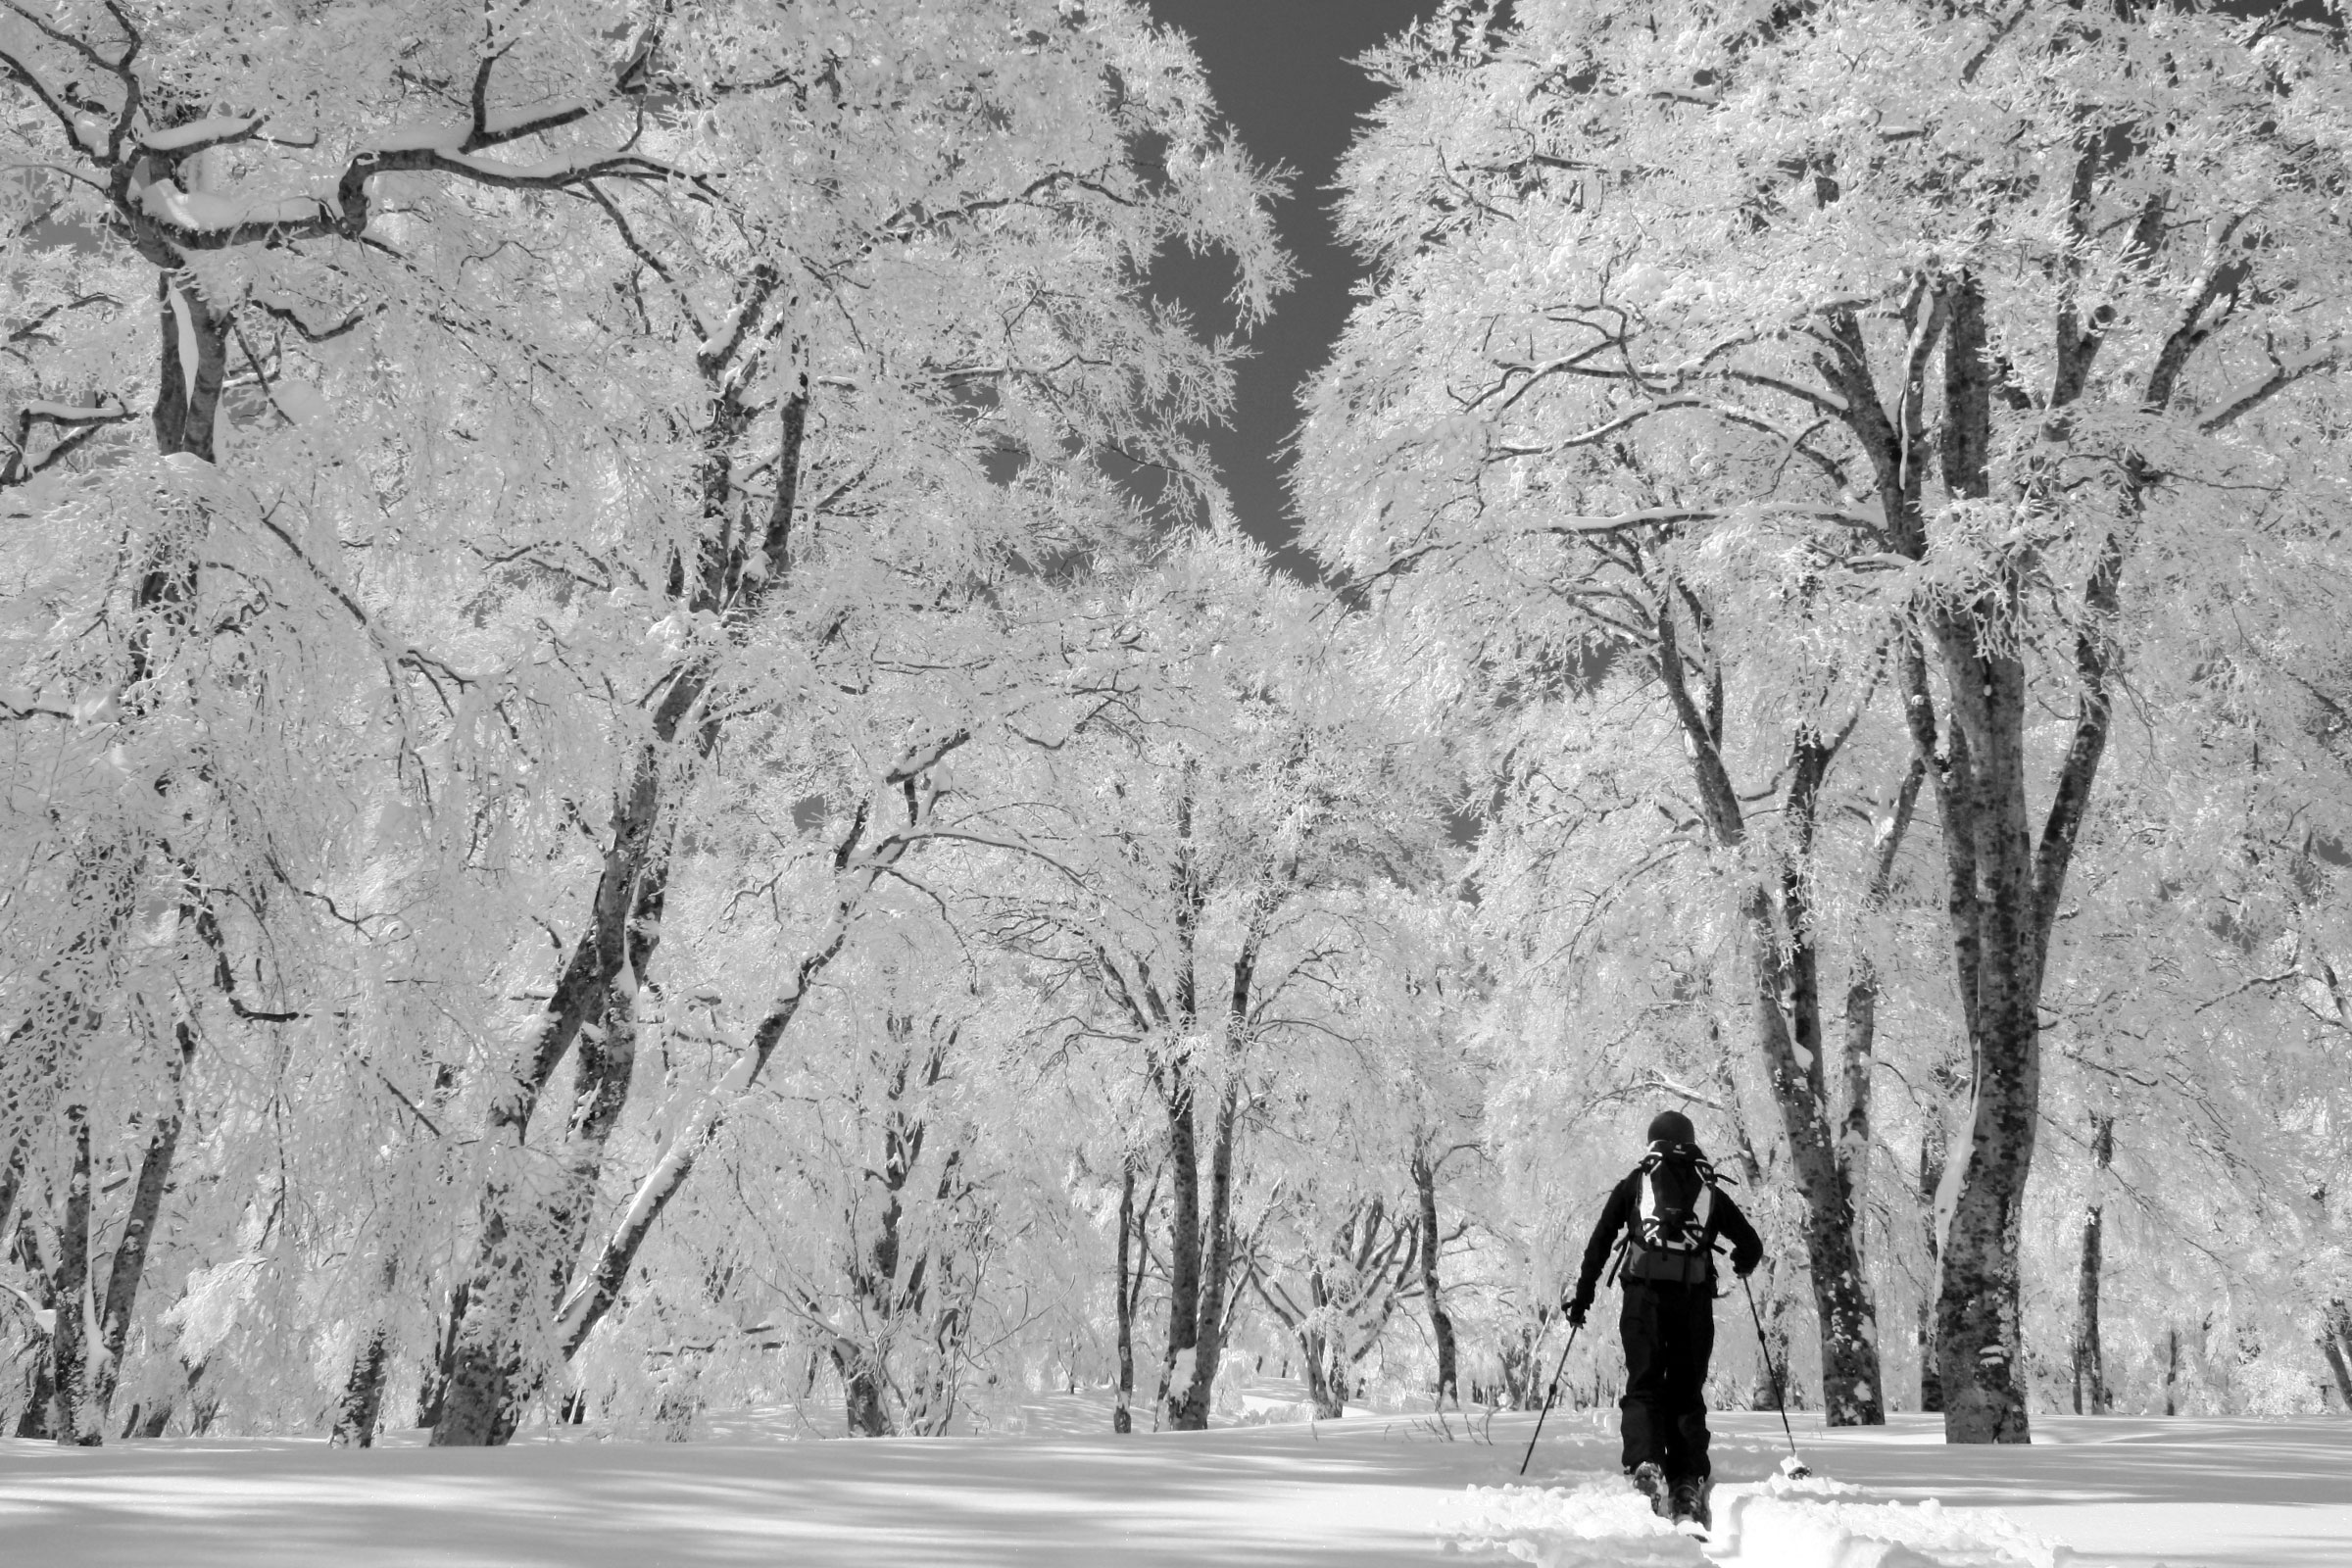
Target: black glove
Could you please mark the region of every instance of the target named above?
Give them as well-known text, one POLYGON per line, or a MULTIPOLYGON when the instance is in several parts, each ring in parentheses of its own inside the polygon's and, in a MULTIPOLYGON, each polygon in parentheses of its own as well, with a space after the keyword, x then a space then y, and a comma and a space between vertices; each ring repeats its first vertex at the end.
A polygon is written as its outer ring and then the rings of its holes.
POLYGON ((1573 1300, 1563 1302, 1561 1309, 1573 1327, 1580 1329, 1586 1324, 1588 1313, 1588 1302, 1573 1300))
POLYGON ((1735 1264, 1734 1268, 1735 1276, 1744 1281, 1758 1265, 1759 1260, 1743 1264, 1735 1264))

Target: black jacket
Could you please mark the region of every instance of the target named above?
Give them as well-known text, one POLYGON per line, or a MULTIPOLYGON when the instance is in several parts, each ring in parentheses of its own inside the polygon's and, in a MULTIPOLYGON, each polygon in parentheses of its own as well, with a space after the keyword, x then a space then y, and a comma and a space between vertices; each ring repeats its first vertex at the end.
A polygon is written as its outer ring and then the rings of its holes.
MULTIPOLYGON (((1606 1260, 1620 1234, 1634 1222, 1639 1208, 1642 1171, 1638 1168, 1615 1186, 1588 1244, 1575 1292, 1568 1304, 1572 1309, 1590 1306, 1606 1260)), ((1757 1264, 1764 1253, 1761 1240, 1728 1194, 1717 1188, 1711 1208, 1710 1229, 1732 1241, 1732 1263, 1736 1272, 1743 1276, 1757 1264)))

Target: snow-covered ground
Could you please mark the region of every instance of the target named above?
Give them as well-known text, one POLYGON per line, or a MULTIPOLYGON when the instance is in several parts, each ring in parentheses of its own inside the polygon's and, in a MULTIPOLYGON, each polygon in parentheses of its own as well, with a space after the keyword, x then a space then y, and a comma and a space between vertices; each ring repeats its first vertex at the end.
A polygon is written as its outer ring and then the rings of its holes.
POLYGON ((1817 1484, 1773 1480, 1785 1448, 1774 1417, 1719 1416, 1717 1538, 1705 1547, 1653 1520, 1614 1478, 1613 1421, 1575 1411, 1548 1422, 1526 1484, 1515 1473, 1533 1417, 1501 1416, 1483 1428, 1403 1415, 1117 1439, 1101 1430, 1101 1405, 1082 1397, 1040 1404, 1022 1437, 854 1443, 773 1441, 769 1422, 713 1420, 709 1441, 686 1445, 539 1440, 493 1451, 428 1450, 408 1433, 371 1451, 330 1450, 318 1442, 227 1440, 128 1443, 91 1451, 0 1441, 0 1564, 173 1568, 429 1564, 437 1568, 653 1568, 657 1565, 1022 1565, 1350 1564, 1365 1567, 1485 1560, 1572 1568, 2344 1568, 2352 1563, 2352 1420, 2038 1419, 2032 1448, 1951 1450, 1916 1416, 1875 1432, 1797 1430, 1817 1484))

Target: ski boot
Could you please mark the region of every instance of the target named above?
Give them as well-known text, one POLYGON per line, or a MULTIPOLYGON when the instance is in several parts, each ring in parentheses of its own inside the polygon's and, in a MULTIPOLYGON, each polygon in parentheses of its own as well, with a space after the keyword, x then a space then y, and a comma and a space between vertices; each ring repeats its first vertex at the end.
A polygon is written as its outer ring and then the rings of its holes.
POLYGON ((1688 1523, 1695 1526, 1702 1533, 1711 1529, 1711 1484, 1706 1478, 1681 1480, 1671 1487, 1669 1501, 1672 1521, 1679 1525, 1688 1523))
POLYGON ((1661 1467, 1654 1462, 1643 1461, 1631 1472, 1631 1479, 1635 1488, 1648 1498, 1655 1514, 1663 1519, 1671 1516, 1670 1490, 1661 1467))

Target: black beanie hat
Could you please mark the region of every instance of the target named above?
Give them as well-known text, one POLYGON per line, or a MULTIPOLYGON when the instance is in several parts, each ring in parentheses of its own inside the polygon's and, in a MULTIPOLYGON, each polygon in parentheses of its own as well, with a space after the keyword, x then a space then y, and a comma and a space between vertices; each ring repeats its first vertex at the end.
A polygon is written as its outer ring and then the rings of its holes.
POLYGON ((1664 1143, 1678 1145, 1695 1144, 1695 1133, 1693 1125, 1688 1117, 1679 1111, 1665 1110, 1656 1115, 1649 1125, 1645 1140, 1650 1144, 1664 1143))

